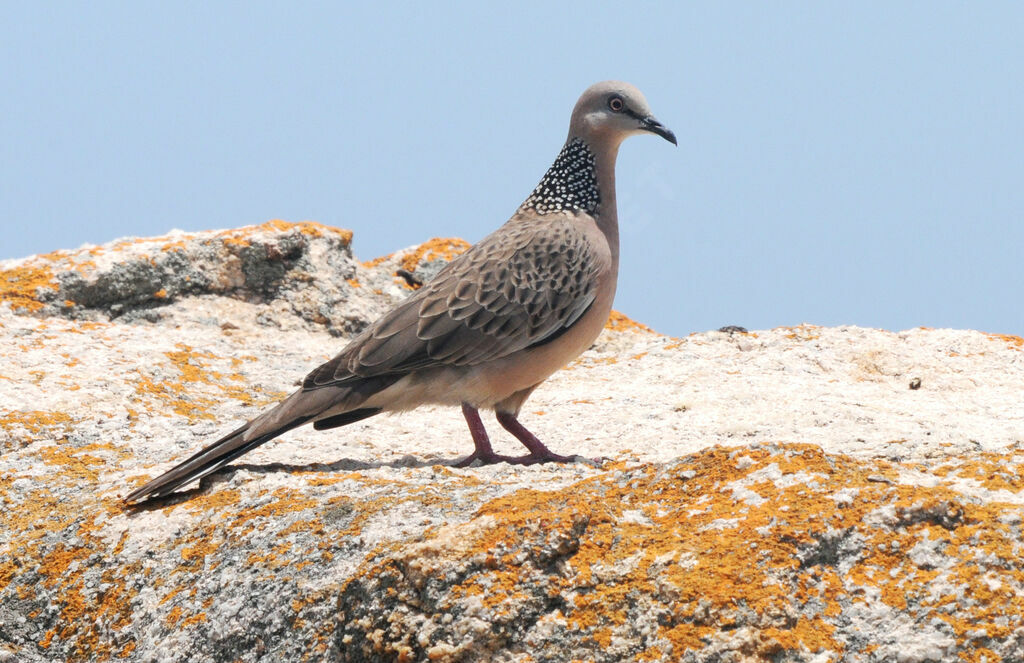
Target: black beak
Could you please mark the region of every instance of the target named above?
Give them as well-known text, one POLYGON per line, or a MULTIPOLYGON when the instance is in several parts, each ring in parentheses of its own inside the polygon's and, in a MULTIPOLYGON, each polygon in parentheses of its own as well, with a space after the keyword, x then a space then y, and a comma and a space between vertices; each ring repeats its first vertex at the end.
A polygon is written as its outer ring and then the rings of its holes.
POLYGON ((641 129, 645 130, 660 136, 678 147, 677 140, 673 132, 662 124, 652 116, 649 116, 640 120, 641 129))

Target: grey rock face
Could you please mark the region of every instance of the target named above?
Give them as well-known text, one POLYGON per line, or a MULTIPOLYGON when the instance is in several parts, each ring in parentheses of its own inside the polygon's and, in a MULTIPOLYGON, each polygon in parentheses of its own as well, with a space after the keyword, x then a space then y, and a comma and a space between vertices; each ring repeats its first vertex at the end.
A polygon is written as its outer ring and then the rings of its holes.
MULTIPOLYGON (((465 246, 457 240, 434 240, 367 263, 354 259, 348 232, 312 224, 272 223, 241 229, 131 240, 0 263, 0 661, 570 661, 869 661, 1024 660, 1024 407, 1024 339, 972 331, 797 327, 668 338, 617 315, 594 348, 539 388, 523 416, 550 447, 609 459, 599 468, 588 464, 451 468, 472 446, 459 413, 433 407, 324 432, 298 429, 219 472, 188 493, 137 509, 125 509, 119 497, 288 392, 303 375, 341 349, 346 340, 465 246)), ((512 454, 515 441, 495 433, 496 450, 512 454)))
MULTIPOLYGON (((158 321, 172 310, 168 308, 184 297, 223 296, 255 304, 279 303, 276 311, 323 327, 335 335, 355 333, 367 324, 374 308, 387 308, 393 298, 372 292, 357 292, 356 277, 361 268, 350 251, 351 232, 311 223, 292 224, 274 221, 256 227, 240 230, 121 241, 77 251, 53 253, 20 261, 5 262, 9 275, 32 270, 48 272, 52 277, 36 289, 29 307, 38 315, 94 320, 158 321), (362 300, 376 300, 377 306, 366 307, 362 300)), ((274 324, 273 314, 264 317, 264 324, 274 324)))

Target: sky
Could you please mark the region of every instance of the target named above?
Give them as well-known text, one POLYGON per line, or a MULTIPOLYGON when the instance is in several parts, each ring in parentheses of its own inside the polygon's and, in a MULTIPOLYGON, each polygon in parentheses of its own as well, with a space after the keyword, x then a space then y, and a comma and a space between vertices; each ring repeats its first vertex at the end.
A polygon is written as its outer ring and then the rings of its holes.
POLYGON ((627 80, 641 88, 659 119, 677 133, 679 148, 650 135, 625 142, 616 167, 622 250, 616 308, 663 333, 679 336, 731 324, 757 329, 804 323, 904 329, 928 325, 1024 335, 1024 5, 1005 2, 780 3, 590 3, 37 2, 0 5, 0 259, 170 231, 238 227, 273 219, 312 220, 353 230, 356 257, 365 260, 438 236, 478 240, 503 223, 535 186, 562 146, 572 106, 587 85, 605 79, 627 80))

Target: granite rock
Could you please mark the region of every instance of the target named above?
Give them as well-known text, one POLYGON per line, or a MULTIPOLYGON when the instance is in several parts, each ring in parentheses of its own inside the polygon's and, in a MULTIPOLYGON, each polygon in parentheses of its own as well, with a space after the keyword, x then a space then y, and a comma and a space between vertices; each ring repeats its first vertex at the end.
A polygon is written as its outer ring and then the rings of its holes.
MULTIPOLYGON (((363 264, 352 255, 350 233, 317 224, 274 221, 260 226, 136 239, 0 263, 0 661, 304 661, 869 661, 1024 660, 1024 403, 1024 339, 966 330, 795 327, 668 338, 616 314, 594 347, 542 386, 527 404, 522 418, 554 451, 605 458, 602 464, 451 468, 472 446, 459 412, 441 407, 368 420, 334 431, 297 430, 247 456, 180 496, 132 510, 119 497, 294 388, 303 375, 467 246, 459 240, 434 240, 363 264)), ((512 453, 517 445, 491 423, 497 450, 512 453)))

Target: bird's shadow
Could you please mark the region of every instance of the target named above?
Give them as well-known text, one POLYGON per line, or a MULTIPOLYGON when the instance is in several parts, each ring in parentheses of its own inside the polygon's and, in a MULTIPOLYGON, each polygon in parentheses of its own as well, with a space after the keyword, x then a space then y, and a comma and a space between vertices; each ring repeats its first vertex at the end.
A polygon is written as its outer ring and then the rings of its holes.
POLYGON ((248 463, 230 464, 202 478, 196 487, 189 490, 179 491, 160 497, 152 497, 142 502, 125 506, 129 511, 142 512, 156 510, 186 502, 208 491, 213 485, 229 479, 236 471, 243 470, 258 474, 268 474, 282 472, 293 474, 331 472, 348 472, 378 469, 383 467, 400 468, 419 468, 437 466, 455 466, 463 457, 452 459, 421 459, 408 455, 392 461, 364 461, 348 458, 343 458, 330 463, 293 464, 276 462, 261 464, 248 463))
MULTIPOLYGON (((227 465, 202 478, 197 486, 189 490, 175 492, 161 497, 152 497, 140 503, 125 505, 126 510, 137 512, 143 512, 161 509, 188 501, 210 491, 215 484, 228 480, 236 471, 243 470, 258 474, 266 474, 285 472, 290 474, 340 472, 349 472, 378 469, 383 467, 411 469, 438 466, 455 467, 467 457, 459 457, 452 459, 422 459, 408 455, 392 461, 364 461, 347 458, 343 458, 330 463, 293 464, 276 462, 262 464, 244 463, 227 465)), ((576 458, 596 468, 608 458, 588 459, 581 456, 576 458)))
POLYGON ((259 464, 247 463, 233 464, 225 467, 223 471, 232 470, 244 470, 255 473, 265 474, 275 472, 301 473, 310 472, 325 472, 354 471, 378 469, 383 467, 400 468, 419 468, 440 465, 452 466, 462 459, 459 458, 449 460, 437 459, 421 459, 408 455, 392 461, 364 461, 348 458, 343 458, 330 463, 293 464, 276 462, 259 464))

